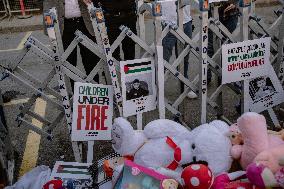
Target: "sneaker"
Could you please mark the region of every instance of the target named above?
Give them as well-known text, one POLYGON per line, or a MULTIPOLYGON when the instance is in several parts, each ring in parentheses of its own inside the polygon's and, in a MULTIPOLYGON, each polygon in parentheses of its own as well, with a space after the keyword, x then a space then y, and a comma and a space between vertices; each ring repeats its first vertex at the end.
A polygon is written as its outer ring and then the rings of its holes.
POLYGON ((198 96, 192 91, 190 91, 187 95, 188 98, 193 99, 197 98, 198 96))

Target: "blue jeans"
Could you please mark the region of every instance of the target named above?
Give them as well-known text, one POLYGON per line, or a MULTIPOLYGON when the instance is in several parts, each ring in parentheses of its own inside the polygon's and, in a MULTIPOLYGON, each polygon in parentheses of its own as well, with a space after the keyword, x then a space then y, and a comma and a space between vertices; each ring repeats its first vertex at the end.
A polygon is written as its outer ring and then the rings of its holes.
MULTIPOLYGON (((176 44, 177 40, 175 36, 173 34, 169 33, 164 37, 164 38, 162 42, 163 48, 163 58, 168 62, 169 62, 171 55, 172 57, 172 52, 173 48, 176 44)), ((184 33, 189 37, 192 38, 192 21, 188 22, 183 25, 184 29, 184 33)), ((186 55, 185 59, 184 60, 184 75, 187 79, 188 77, 188 73, 189 63, 188 61, 189 55, 186 55)), ((176 53, 177 55, 177 50, 176 53)))

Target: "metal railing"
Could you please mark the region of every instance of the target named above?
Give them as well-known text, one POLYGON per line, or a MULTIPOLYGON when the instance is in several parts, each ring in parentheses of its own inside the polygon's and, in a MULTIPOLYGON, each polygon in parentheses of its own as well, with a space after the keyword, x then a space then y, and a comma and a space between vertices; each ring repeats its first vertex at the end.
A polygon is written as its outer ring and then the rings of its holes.
MULTIPOLYGON (((25 8, 25 11, 29 11, 27 12, 34 11, 38 11, 40 10, 39 1, 37 0, 22 0, 23 4, 25 8)), ((10 11, 11 13, 16 12, 20 12, 22 11, 21 6, 21 0, 6 0, 7 2, 8 5, 9 3, 10 11)))
POLYGON ((41 10, 41 4, 39 0, 0 0, 0 20, 6 17, 11 17, 13 13, 20 13, 24 16, 27 12, 28 13, 41 10))

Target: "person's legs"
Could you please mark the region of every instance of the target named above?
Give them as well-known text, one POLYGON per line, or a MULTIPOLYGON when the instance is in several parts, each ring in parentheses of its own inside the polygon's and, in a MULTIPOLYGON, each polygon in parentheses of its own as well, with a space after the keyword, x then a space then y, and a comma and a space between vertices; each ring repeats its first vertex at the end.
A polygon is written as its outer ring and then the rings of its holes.
MULTIPOLYGON (((81 58, 82 56, 82 61, 87 75, 91 74, 90 73, 97 64, 99 62, 100 58, 84 46, 80 44, 79 43, 81 58)), ((95 42, 96 41, 95 37, 90 34, 87 29, 85 25, 80 25, 80 27, 79 29, 82 33, 95 42)), ((97 74, 94 79, 97 82, 99 82, 98 74, 97 74)))
MULTIPOLYGON (((135 58, 135 42, 131 39, 128 36, 127 38, 123 40, 122 44, 124 55, 124 59, 127 60, 131 60, 135 58)), ((136 17, 132 17, 134 18, 130 18, 127 20, 123 20, 121 23, 121 25, 126 25, 133 33, 137 34, 136 29, 136 17)), ((119 35, 121 31, 119 29, 119 34, 118 32, 117 36, 119 35)))
MULTIPOLYGON (((95 38, 90 34, 89 33, 86 27, 82 18, 81 18, 76 21, 68 19, 65 19, 64 25, 64 29, 62 38, 64 50, 66 50, 75 37, 75 30, 79 30, 85 35, 89 38, 95 41, 95 38)), ((83 45, 79 45, 80 47, 80 51, 82 59, 83 64, 87 74, 89 74, 95 66, 99 60, 99 58, 89 50, 85 47, 83 45)), ((69 56, 68 55, 67 61, 73 65, 74 66, 78 65, 77 64, 77 49, 75 48, 69 56)), ((74 83, 75 82, 71 80, 71 86, 73 89, 74 83)), ((94 81, 98 81, 98 76, 96 76, 94 81)))
POLYGON ((236 15, 232 16, 225 21, 222 22, 224 26, 228 29, 230 33, 233 33, 237 26, 238 21, 238 17, 239 16, 236 15))
MULTIPOLYGON (((77 28, 77 23, 73 21, 65 19, 64 24, 64 29, 62 37, 63 47, 65 51, 73 40, 75 36, 74 34, 77 28)), ((67 60, 69 63, 76 67, 77 63, 77 49, 75 48, 68 57, 67 60)), ((71 78, 70 80, 71 88, 72 92, 74 89, 74 82, 71 78)))
MULTIPOLYGON (((213 33, 209 28, 208 33, 208 50, 207 52, 209 53, 207 53, 210 58, 212 58, 214 54, 213 41, 213 33)), ((209 67, 207 70, 207 84, 209 84, 211 82, 212 78, 212 73, 209 67)))
MULTIPOLYGON (((110 45, 115 41, 121 32, 122 31, 118 28, 122 25, 124 25, 131 29, 132 32, 136 34, 136 17, 131 17, 128 19, 124 17, 112 17, 106 16, 106 21, 107 31, 109 39, 110 45)), ((130 60, 135 58, 135 42, 131 39, 129 37, 125 37, 122 42, 122 46, 124 54, 124 59, 126 60, 130 60)), ((119 48, 118 48, 113 52, 112 56, 118 60, 120 60, 119 48)))
MULTIPOLYGON (((184 33, 190 38, 192 38, 192 21, 188 22, 183 25, 184 29, 184 33)), ((188 74, 189 72, 189 54, 187 55, 186 56, 184 60, 184 74, 185 78, 189 78, 188 74)), ((188 94, 188 97, 191 98, 197 98, 197 95, 192 91, 191 90, 188 94)), ((181 90, 184 91, 184 85, 182 82, 181 86, 181 90)))
MULTIPOLYGON (((99 61, 101 59, 92 52, 84 46, 80 44, 79 47, 80 45, 80 52, 82 59, 83 64, 87 75, 91 74, 90 73, 94 68, 97 64, 99 61)), ((94 78, 94 82, 95 81, 99 83, 99 76, 97 73, 94 78)))
MULTIPOLYGON (((185 34, 190 38, 192 38, 192 21, 191 21, 189 22, 188 22, 183 25, 185 34)), ((189 64, 189 54, 185 57, 184 62, 184 74, 185 78, 188 78, 189 64)))
POLYGON ((165 59, 168 63, 172 55, 172 51, 174 46, 175 46, 176 42, 176 38, 173 34, 169 33, 164 37, 164 38, 162 42, 163 48, 163 55, 164 61, 165 59))
MULTIPOLYGON (((67 48, 73 40, 75 36, 74 33, 78 27, 74 26, 73 22, 69 20, 65 20, 64 23, 64 29, 62 37, 63 47, 65 51, 67 48)), ((77 51, 75 48, 69 56, 68 55, 67 61, 73 65, 74 66, 76 66, 77 62, 77 51)))

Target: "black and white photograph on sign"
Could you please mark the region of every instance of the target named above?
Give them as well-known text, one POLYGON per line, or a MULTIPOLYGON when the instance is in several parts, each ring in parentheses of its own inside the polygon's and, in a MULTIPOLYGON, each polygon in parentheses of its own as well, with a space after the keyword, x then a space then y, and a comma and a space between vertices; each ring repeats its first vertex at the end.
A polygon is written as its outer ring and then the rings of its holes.
POLYGON ((121 79, 123 102, 123 115, 126 117, 133 115, 137 115, 139 113, 150 111, 156 109, 156 97, 155 74, 155 70, 152 58, 142 58, 144 59, 139 59, 124 61, 120 62, 121 72, 121 79))
POLYGON ((258 78, 250 80, 249 85, 249 92, 252 99, 255 100, 259 99, 275 92, 275 89, 272 83, 270 78, 268 77, 258 77, 258 78))
POLYGON ((269 70, 270 75, 262 76, 244 81, 244 108, 245 112, 252 111, 250 112, 255 112, 259 113, 263 111, 273 107, 283 102, 284 102, 284 93, 283 88, 272 66, 271 65, 269 70))
POLYGON ((130 100, 146 96, 151 95, 153 94, 152 79, 152 73, 145 73, 147 74, 139 75, 135 75, 132 77, 127 77, 125 81, 126 89, 126 99, 129 100, 130 100))

